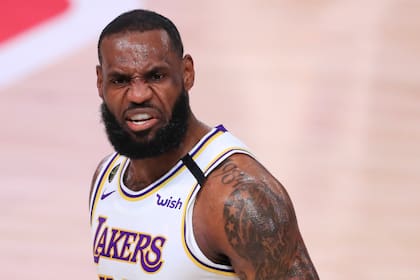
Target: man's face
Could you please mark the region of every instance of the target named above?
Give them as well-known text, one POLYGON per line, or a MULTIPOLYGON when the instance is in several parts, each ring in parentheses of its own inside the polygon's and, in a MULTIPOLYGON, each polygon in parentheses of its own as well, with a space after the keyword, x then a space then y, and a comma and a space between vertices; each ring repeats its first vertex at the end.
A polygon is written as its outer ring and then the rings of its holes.
POLYGON ((192 87, 194 74, 191 57, 187 56, 183 59, 178 57, 171 49, 169 39, 166 32, 161 30, 141 32, 126 32, 105 37, 101 44, 102 63, 97 68, 97 83, 99 94, 103 100, 102 115, 109 139, 118 152, 132 158, 142 158, 156 156, 178 146, 181 142, 187 128, 187 121, 190 114, 187 91, 192 87))

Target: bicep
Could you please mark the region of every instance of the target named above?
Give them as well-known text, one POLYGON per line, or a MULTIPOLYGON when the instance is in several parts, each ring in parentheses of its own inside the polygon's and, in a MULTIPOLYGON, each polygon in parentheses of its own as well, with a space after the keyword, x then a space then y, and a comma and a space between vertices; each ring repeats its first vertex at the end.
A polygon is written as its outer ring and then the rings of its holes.
POLYGON ((297 241, 299 234, 297 230, 296 221, 289 199, 275 192, 266 184, 262 182, 251 181, 239 183, 234 189, 225 202, 223 212, 225 234, 234 254, 239 259, 231 258, 232 265, 237 269, 246 272, 254 274, 254 279, 283 279, 292 263, 297 247, 297 241))
POLYGON ((243 279, 317 279, 315 271, 313 277, 307 277, 295 278, 298 273, 308 270, 314 271, 300 235, 292 203, 284 187, 262 167, 258 164, 249 164, 242 168, 241 162, 233 161, 227 161, 219 174, 220 181, 228 191, 223 203, 223 214, 224 236, 226 244, 226 254, 237 274, 243 279))

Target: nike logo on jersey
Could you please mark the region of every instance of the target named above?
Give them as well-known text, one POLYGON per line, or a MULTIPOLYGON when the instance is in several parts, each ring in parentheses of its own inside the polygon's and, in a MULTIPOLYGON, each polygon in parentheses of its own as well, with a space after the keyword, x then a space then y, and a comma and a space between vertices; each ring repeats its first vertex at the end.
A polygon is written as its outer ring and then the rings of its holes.
POLYGON ((106 194, 104 190, 104 192, 101 196, 101 200, 103 200, 109 196, 116 191, 114 190, 112 191, 111 191, 107 193, 106 194))

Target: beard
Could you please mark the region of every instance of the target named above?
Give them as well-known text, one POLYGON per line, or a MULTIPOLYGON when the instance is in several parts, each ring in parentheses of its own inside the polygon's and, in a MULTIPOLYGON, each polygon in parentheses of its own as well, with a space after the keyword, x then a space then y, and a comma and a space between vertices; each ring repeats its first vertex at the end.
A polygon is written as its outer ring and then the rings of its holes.
POLYGON ((110 111, 104 101, 101 105, 102 122, 104 123, 106 132, 108 139, 116 151, 120 154, 128 157, 132 159, 141 159, 155 157, 173 149, 179 147, 185 136, 188 126, 188 119, 190 111, 189 100, 187 93, 184 88, 173 106, 172 115, 168 123, 157 131, 155 136, 151 139, 147 139, 147 132, 142 131, 135 134, 135 137, 129 134, 118 122, 115 117, 110 111), (137 140, 136 137, 146 139, 148 140, 137 140))

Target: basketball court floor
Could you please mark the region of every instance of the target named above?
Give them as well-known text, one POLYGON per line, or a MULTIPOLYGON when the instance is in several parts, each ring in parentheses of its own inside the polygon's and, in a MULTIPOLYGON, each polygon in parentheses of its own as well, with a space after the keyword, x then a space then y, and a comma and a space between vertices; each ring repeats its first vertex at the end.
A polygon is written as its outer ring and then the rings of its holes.
MULTIPOLYGON (((13 3, 27 14, 16 13, 0 25, 0 82, 1 154, 0 238, 2 279, 96 279, 91 253, 88 205, 89 184, 97 162, 111 151, 99 119, 99 99, 95 88, 96 39, 104 24, 121 11, 137 7, 155 10, 171 18, 178 26, 183 37, 186 52, 194 57, 197 82, 190 93, 193 112, 210 125, 223 124, 232 132, 244 140, 262 162, 286 187, 293 201, 302 234, 321 279, 420 279, 420 17, 420 2, 415 0, 313 1, 270 0, 196 1, 119 1, 118 8, 115 1, 40 0, 34 5, 21 0, 13 3), (21 16, 25 24, 12 29, 21 16), (40 15, 29 19, 28 14, 40 15)), ((17 7, 3 8, 3 14, 17 7)))

